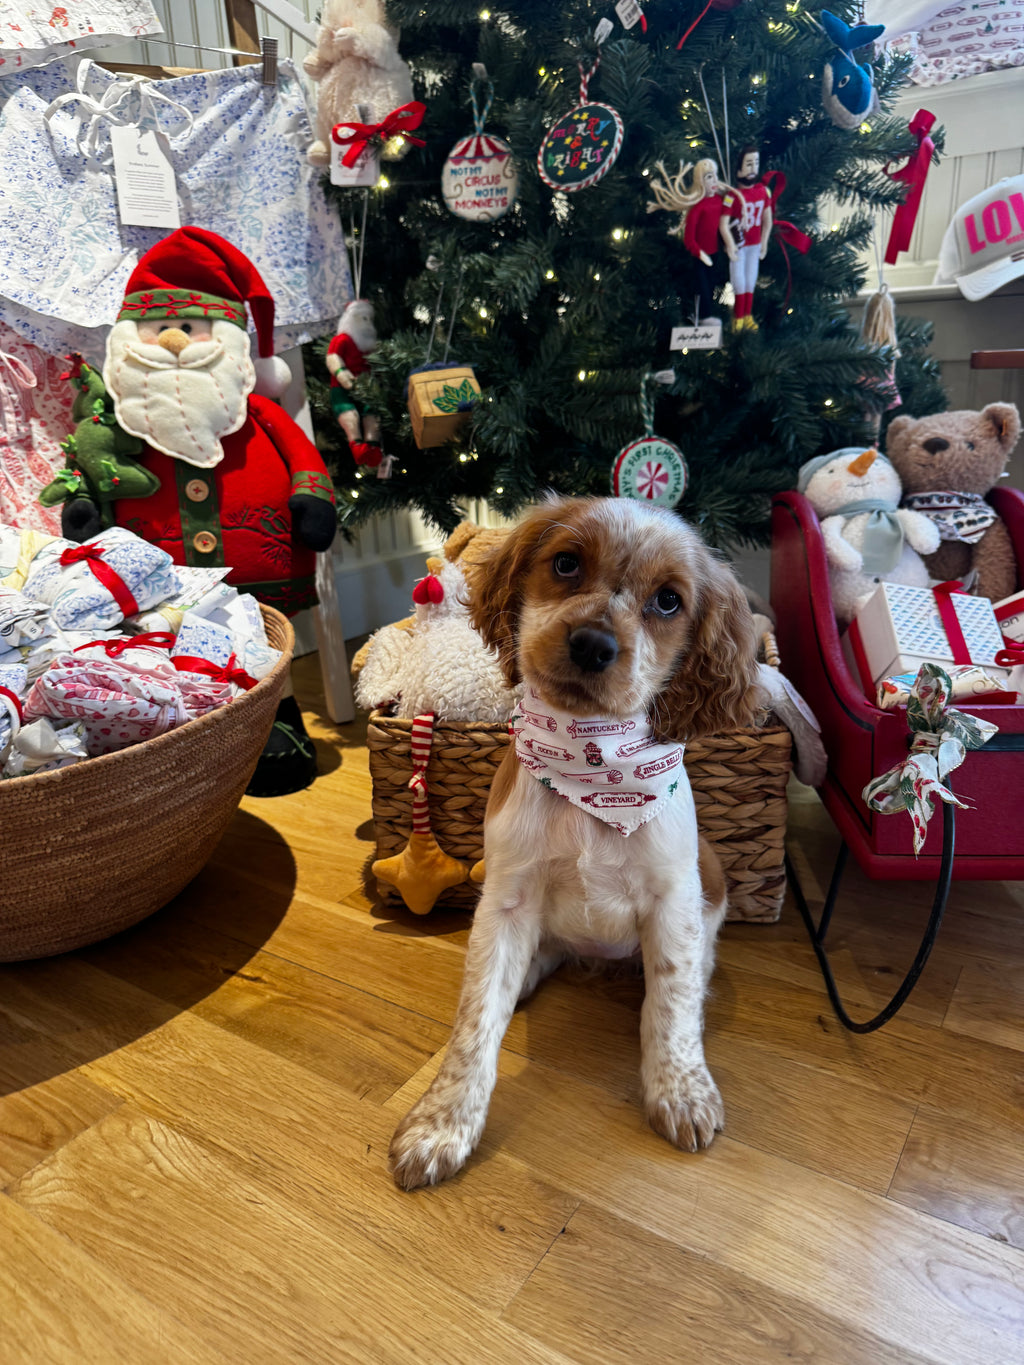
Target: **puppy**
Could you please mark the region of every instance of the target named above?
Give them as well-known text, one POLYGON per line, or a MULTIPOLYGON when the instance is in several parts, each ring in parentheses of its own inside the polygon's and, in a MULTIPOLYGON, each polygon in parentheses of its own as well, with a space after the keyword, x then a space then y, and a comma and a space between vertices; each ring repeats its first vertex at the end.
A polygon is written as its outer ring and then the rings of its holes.
POLYGON ((393 1178, 406 1189, 439 1182, 460 1170, 480 1139, 496 1077, 499 1049, 514 1008, 568 955, 619 957, 642 953, 646 992, 641 1016, 642 1088, 647 1120, 667 1140, 691 1152, 710 1144, 723 1122, 723 1101, 703 1059, 703 1001, 713 966, 714 941, 726 909, 724 881, 715 854, 698 836, 694 802, 681 758, 684 739, 751 724, 759 699, 752 614, 734 577, 674 513, 627 499, 552 499, 520 524, 473 575, 470 606, 474 626, 497 651, 510 685, 525 680, 525 695, 513 718, 514 738, 494 778, 484 824, 486 881, 469 940, 463 986, 451 1040, 438 1076, 396 1129, 389 1152, 393 1178))

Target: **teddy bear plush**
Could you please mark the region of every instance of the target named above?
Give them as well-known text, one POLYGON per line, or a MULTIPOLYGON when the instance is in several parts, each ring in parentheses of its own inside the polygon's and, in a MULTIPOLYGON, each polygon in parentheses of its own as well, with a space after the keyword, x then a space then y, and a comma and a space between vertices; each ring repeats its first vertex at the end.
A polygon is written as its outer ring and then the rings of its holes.
POLYGON ((929 571, 937 582, 974 576, 973 592, 997 601, 1016 592, 1017 568, 1008 529, 984 497, 1000 480, 1020 434, 1020 415, 1014 403, 992 402, 979 411, 967 410, 950 411, 919 419, 899 415, 888 425, 886 451, 903 484, 902 506, 930 518, 938 532, 941 544, 924 558, 929 571))
POLYGON ((826 553, 834 612, 840 625, 848 625, 882 580, 922 587, 929 586, 929 572, 921 556, 938 548, 938 529, 925 517, 900 507, 901 481, 891 462, 872 448, 848 447, 811 459, 801 468, 798 485, 819 516, 826 553))
POLYGON ((384 25, 384 5, 377 0, 325 0, 316 48, 303 60, 304 70, 319 86, 316 120, 317 139, 307 153, 310 163, 326 166, 330 159, 331 129, 340 122, 354 121, 380 123, 388 114, 413 100, 411 72, 398 53, 396 33, 384 25), (365 120, 360 117, 360 105, 369 115, 365 120))

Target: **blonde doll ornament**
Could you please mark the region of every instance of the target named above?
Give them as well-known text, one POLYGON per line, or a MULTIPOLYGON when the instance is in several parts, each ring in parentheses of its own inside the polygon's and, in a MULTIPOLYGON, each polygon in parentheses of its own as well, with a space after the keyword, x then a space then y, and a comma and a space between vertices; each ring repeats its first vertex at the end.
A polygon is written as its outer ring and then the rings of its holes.
POLYGON ((737 196, 737 191, 720 179, 718 165, 712 158, 705 158, 693 165, 681 162, 678 173, 670 178, 662 162, 656 163, 663 179, 653 179, 650 185, 656 199, 647 203, 648 212, 663 210, 680 213, 678 224, 669 230, 669 235, 682 235, 684 247, 698 260, 698 316, 701 324, 715 319, 713 293, 713 257, 723 246, 732 262, 738 254, 738 244, 730 219, 731 205, 726 207, 726 197, 737 196))

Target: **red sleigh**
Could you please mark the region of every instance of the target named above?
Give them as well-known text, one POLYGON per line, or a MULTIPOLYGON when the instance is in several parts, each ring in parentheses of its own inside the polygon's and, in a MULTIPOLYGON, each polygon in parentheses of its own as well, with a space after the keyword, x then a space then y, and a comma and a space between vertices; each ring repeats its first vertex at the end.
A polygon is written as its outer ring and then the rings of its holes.
MULTIPOLYGON (((776 632, 783 671, 816 712, 828 758, 828 770, 818 794, 844 840, 819 924, 813 922, 792 868, 788 869, 795 898, 809 930, 835 1010, 846 1026, 862 1033, 878 1027, 897 1011, 917 981, 938 931, 952 880, 1024 880, 1024 806, 1014 797, 1024 743, 1024 706, 956 702, 957 709, 991 720, 999 731, 982 749, 971 751, 951 776, 958 796, 969 804, 965 811, 943 804, 941 820, 933 819, 920 857, 914 857, 911 820, 903 815, 882 815, 869 809, 861 794, 868 781, 897 765, 908 752, 908 732, 905 707, 885 712, 870 701, 845 660, 831 601, 825 552, 818 517, 804 496, 792 490, 775 496, 772 515, 771 602, 777 616, 776 632), (871 878, 936 881, 937 887, 932 913, 913 966, 888 1005, 871 1020, 856 1023, 844 1012, 823 947, 848 850, 871 878)), ((1014 489, 998 489, 988 496, 1010 531, 1018 566, 1024 565, 1024 494, 1014 489)))

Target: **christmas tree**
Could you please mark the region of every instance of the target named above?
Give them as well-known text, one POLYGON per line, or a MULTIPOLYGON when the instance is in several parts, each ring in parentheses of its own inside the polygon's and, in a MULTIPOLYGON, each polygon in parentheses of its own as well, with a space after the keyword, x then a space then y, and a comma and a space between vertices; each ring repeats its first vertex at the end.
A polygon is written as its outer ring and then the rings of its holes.
MULTIPOLYGON (((342 527, 400 508, 415 507, 445 532, 461 520, 466 499, 483 498, 510 515, 545 491, 606 494, 618 452, 651 429, 684 452, 689 481, 677 509, 718 546, 764 544, 772 493, 794 485, 799 464, 818 453, 873 438, 886 405, 892 350, 867 343, 844 306, 864 284, 863 253, 882 208, 899 203, 905 190, 884 171, 917 147, 906 123, 885 113, 904 80, 908 58, 878 55, 870 68, 882 107, 856 128, 835 127, 822 102, 823 67, 835 51, 814 0, 652 0, 629 29, 610 0, 530 0, 489 9, 479 0, 390 0, 388 11, 427 113, 419 130, 426 143, 385 164, 381 182, 372 190, 331 188, 363 259, 360 293, 373 302, 380 342, 353 392, 362 408, 380 415, 384 450, 395 457, 388 479, 356 464, 327 403, 323 345, 307 358, 317 435, 337 482, 342 527), (739 174, 740 151, 750 145, 760 152, 760 170, 786 177, 750 309, 755 325, 732 320, 726 252, 711 257, 712 310, 724 321, 718 349, 669 349, 673 330, 694 324, 702 266, 677 233, 678 213, 650 209, 684 164, 714 158, 723 181, 739 174), (442 196, 442 170, 454 147, 478 126, 512 145, 519 191, 512 209, 492 221, 469 221, 450 211, 442 196), (587 101, 611 106, 622 120, 621 150, 593 183, 571 191, 550 188, 538 170, 538 149, 580 97, 588 73, 587 101), (428 362, 472 368, 482 392, 454 440, 423 450, 414 441, 405 393, 410 372, 428 362)), ((901 319, 896 382, 907 410, 919 416, 945 406, 926 324, 901 319)), ((832 14, 855 26, 855 5, 831 0, 832 14)))

